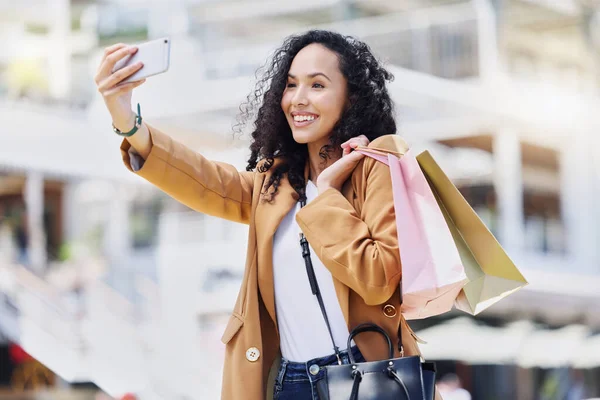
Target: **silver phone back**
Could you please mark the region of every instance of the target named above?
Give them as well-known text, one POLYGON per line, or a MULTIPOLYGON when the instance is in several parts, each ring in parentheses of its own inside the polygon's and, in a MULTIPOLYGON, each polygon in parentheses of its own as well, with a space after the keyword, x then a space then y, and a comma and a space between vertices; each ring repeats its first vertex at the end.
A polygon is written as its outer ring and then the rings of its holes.
POLYGON ((138 81, 154 75, 166 72, 168 70, 170 62, 170 38, 161 38, 137 45, 138 50, 135 54, 126 57, 118 61, 113 69, 114 72, 124 67, 135 63, 139 61, 143 62, 143 67, 131 76, 120 82, 122 83, 138 81))

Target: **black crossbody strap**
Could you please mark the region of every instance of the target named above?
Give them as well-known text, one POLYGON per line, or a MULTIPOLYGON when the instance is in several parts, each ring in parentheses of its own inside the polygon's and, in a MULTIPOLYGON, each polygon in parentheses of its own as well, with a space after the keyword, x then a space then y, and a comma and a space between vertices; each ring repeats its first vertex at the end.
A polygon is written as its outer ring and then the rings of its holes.
MULTIPOLYGON (((302 250, 302 256, 304 259, 307 273, 312 292, 316 296, 324 319, 330 336, 334 351, 340 365, 342 364, 339 348, 335 343, 333 335, 322 297, 320 293, 319 287, 311 260, 309 244, 303 233, 300 233, 300 243, 302 250)), ((401 329, 401 325, 398 330, 398 349, 403 357, 403 350, 401 329)), ((305 199, 300 201, 301 207, 305 207, 306 203, 305 199)), ((402 294, 400 294, 400 298, 402 299, 402 294)))
MULTIPOLYGON (((336 356, 340 365, 342 364, 339 348, 335 343, 332 331, 318 284, 310 256, 310 250, 308 242, 303 233, 300 233, 300 243, 302 250, 302 255, 304 259, 307 273, 312 292, 317 298, 321 312, 325 321, 333 347, 336 356)), ((301 201, 301 206, 305 206, 305 201, 301 201)))

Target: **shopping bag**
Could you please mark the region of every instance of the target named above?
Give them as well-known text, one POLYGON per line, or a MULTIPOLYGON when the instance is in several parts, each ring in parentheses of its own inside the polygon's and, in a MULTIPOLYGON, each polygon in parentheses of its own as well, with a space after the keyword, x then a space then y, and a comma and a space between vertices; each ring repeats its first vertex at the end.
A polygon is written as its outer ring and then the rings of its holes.
POLYGON ((395 155, 380 149, 360 147, 358 151, 389 166, 391 175, 399 250, 402 268, 401 290, 403 303, 401 311, 406 319, 420 319, 444 313, 451 310, 460 291, 467 282, 467 277, 459 253, 448 225, 432 190, 416 159, 409 150, 404 156, 399 158, 395 155))
POLYGON ((495 303, 529 284, 496 239, 452 182, 443 171, 427 150, 416 157, 421 168, 428 180, 439 202, 459 252, 468 280, 456 299, 455 307, 472 315, 478 314, 495 303))

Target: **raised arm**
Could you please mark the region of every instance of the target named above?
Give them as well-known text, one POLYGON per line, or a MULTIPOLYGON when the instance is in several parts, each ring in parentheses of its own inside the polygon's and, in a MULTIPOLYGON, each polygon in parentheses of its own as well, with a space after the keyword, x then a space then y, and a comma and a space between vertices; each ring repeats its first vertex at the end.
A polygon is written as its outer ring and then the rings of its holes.
POLYGON ((147 125, 147 129, 150 143, 150 150, 144 161, 134 150, 130 142, 125 139, 121 146, 121 150, 124 163, 127 168, 150 182, 177 200, 196 211, 234 221, 248 224, 250 220, 252 198, 254 179, 254 172, 238 171, 232 165, 208 160, 200 154, 179 143, 166 134, 151 126, 147 125))
MULTIPOLYGON (((124 162, 127 167, 182 203, 197 211, 238 222, 249 223, 254 179, 254 172, 238 172, 232 165, 210 161, 198 153, 175 141, 165 134, 143 122, 134 134, 125 139, 121 147, 124 162)), ((131 109, 131 100, 132 90, 145 82, 143 81, 121 84, 119 83, 143 67, 139 62, 113 73, 114 65, 121 59, 135 53, 137 47, 117 44, 106 49, 95 78, 98 90, 102 95, 115 127, 123 132, 128 132, 134 127, 136 115, 131 109)))

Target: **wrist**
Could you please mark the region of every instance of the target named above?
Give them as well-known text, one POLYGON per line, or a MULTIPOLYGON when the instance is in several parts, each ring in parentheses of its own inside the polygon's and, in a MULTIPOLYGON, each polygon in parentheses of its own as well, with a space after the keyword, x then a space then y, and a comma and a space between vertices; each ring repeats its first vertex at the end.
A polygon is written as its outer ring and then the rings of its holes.
POLYGON ((330 189, 340 190, 328 183, 323 183, 321 184, 317 184, 317 188, 318 192, 319 195, 330 189))
POLYGON ((127 132, 131 130, 135 125, 137 115, 132 111, 131 111, 128 116, 121 118, 113 118, 113 126, 122 132, 127 132))

